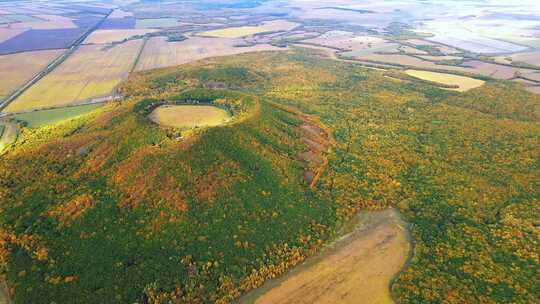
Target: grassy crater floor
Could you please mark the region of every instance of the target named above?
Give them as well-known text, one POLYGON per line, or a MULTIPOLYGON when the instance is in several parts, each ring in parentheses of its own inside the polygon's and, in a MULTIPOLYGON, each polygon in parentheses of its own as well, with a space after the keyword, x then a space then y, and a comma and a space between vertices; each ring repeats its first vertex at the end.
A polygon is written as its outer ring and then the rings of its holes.
POLYGON ((184 128, 193 128, 217 126, 225 123, 231 119, 230 115, 226 110, 210 105, 163 105, 153 110, 149 116, 152 121, 156 123, 167 127, 184 128))
POLYGON ((394 205, 411 225, 411 235, 415 244, 410 265, 393 281, 391 294, 401 303, 535 303, 540 298, 535 278, 539 266, 540 178, 540 98, 511 83, 488 81, 485 85, 462 93, 440 89, 426 83, 394 82, 379 71, 367 70, 352 64, 321 59, 317 54, 300 49, 286 52, 249 54, 206 60, 191 65, 133 74, 122 89, 126 99, 57 125, 22 129, 18 143, 0 161, 0 266, 6 277, 15 303, 66 303, 76 299, 80 303, 227 303, 304 260, 332 238, 341 225, 362 209, 380 210, 394 205), (233 113, 237 122, 203 130, 185 140, 176 141, 167 130, 148 120, 148 114, 158 104, 187 100, 216 101, 233 113), (299 114, 308 115, 332 132, 334 140, 328 148, 316 185, 308 185, 303 177, 306 164, 297 157, 318 144, 304 140, 301 127, 307 122, 299 114), (221 89, 207 89, 219 82, 221 89))

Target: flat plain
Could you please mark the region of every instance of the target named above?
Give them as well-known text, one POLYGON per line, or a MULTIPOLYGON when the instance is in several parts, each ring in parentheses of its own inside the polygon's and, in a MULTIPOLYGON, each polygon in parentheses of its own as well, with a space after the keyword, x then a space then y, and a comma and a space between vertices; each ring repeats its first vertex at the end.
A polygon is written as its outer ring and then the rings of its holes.
POLYGON ((230 38, 239 38, 259 33, 279 31, 286 31, 291 30, 298 26, 298 23, 288 21, 284 20, 276 20, 274 21, 269 21, 257 26, 247 26, 235 27, 213 30, 199 33, 199 35, 207 37, 230 38))
POLYGON ((46 50, 42 51, 25 52, 7 55, 0 55, 0 100, 6 97, 7 95, 15 90, 29 80, 55 58, 61 54, 64 50, 46 50))
POLYGON ((121 81, 127 77, 142 46, 142 40, 134 40, 108 48, 98 45, 92 45, 82 46, 58 68, 39 81, 8 106, 4 111, 9 112, 15 112, 38 108, 44 108, 81 102, 93 98, 111 94, 113 90, 121 81))
POLYGON ((284 49, 269 45, 261 44, 253 46, 241 47, 234 46, 242 41, 225 38, 191 37, 189 39, 179 42, 168 42, 166 37, 152 37, 146 44, 135 70, 139 71, 184 64, 206 58, 223 56, 260 51, 275 51, 284 49))
POLYGON ((98 30, 93 32, 84 42, 86 44, 104 44, 117 42, 121 42, 136 36, 143 36, 148 33, 151 33, 157 31, 154 29, 113 29, 109 30, 98 30))

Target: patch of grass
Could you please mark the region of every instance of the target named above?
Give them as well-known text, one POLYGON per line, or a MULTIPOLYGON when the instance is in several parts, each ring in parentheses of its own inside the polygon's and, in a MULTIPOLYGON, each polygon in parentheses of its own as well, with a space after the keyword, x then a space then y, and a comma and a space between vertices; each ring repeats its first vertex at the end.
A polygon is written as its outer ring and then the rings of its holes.
POLYGON ((156 108, 150 115, 150 119, 156 123, 167 127, 184 128, 193 128, 215 126, 225 123, 231 118, 228 112, 220 108, 214 106, 192 105, 166 105, 156 108))
POLYGON ((406 73, 411 76, 424 80, 432 82, 439 83, 446 85, 457 86, 456 91, 464 92, 469 90, 475 88, 482 86, 485 82, 485 81, 464 76, 442 73, 428 71, 416 70, 407 70, 406 73))
POLYGON ((88 104, 90 105, 85 105, 62 108, 46 110, 37 111, 25 113, 18 114, 14 115, 14 119, 20 120, 26 122, 28 127, 33 128, 41 127, 42 126, 55 124, 65 120, 71 119, 80 115, 82 115, 92 111, 102 106, 102 104, 88 104))

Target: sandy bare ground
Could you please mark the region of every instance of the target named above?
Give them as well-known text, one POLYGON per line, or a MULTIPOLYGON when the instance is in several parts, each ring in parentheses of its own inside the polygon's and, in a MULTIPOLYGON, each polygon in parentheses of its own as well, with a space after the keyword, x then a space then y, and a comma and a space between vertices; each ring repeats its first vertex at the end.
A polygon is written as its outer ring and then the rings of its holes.
POLYGON ((319 256, 313 257, 284 276, 268 282, 261 287, 251 292, 241 299, 240 303, 282 304, 287 303, 301 304, 326 303, 368 303, 372 304, 381 303, 393 303, 390 293, 389 285, 392 279, 405 263, 409 254, 410 247, 408 231, 405 224, 394 209, 384 211, 360 213, 353 231, 322 252, 319 256))

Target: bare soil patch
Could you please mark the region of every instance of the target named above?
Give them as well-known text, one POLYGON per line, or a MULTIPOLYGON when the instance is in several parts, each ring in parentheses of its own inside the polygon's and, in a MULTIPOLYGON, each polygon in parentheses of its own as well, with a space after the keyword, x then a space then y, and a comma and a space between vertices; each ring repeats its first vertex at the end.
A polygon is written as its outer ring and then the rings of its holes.
POLYGON ((375 212, 361 212, 358 216, 353 231, 330 246, 319 255, 308 260, 280 278, 268 282, 260 288, 253 291, 241 299, 239 303, 271 303, 275 304, 296 303, 345 303, 393 303, 390 293, 389 286, 395 274, 399 272, 405 263, 411 250, 406 225, 394 209, 375 212))

